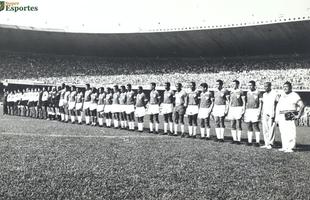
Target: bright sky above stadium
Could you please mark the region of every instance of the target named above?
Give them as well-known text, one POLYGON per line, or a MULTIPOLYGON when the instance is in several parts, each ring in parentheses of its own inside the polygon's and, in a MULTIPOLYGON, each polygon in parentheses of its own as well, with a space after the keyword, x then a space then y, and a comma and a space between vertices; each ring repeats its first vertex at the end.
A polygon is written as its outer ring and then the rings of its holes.
POLYGON ((157 29, 180 28, 194 26, 199 26, 220 25, 238 23, 248 23, 258 21, 275 20, 287 18, 307 17, 310 16, 310 0, 88 0, 55 0, 51 1, 45 0, 11 0, 7 2, 18 2, 22 6, 38 6, 39 11, 31 12, 20 12, 0 11, 0 24, 14 25, 47 29, 60 29, 60 31, 75 32, 97 32, 101 33, 120 32, 138 32, 151 31, 157 29))

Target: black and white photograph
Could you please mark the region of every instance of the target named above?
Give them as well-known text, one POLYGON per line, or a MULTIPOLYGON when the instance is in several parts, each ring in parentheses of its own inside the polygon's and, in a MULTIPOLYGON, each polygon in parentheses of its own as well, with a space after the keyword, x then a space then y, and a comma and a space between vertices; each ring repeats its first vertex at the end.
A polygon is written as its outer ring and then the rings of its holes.
POLYGON ((159 200, 310 200, 310 0, 105 0, 52 0, 0 0, 0 199, 25 199, 52 200, 56 199, 159 200))

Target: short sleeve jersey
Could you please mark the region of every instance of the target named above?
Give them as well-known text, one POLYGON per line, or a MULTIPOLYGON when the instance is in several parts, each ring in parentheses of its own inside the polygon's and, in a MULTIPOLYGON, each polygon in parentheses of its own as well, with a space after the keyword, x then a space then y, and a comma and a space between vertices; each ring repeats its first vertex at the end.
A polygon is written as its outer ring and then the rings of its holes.
POLYGON ((238 89, 233 89, 230 93, 230 104, 232 107, 236 107, 243 106, 242 96, 243 98, 244 96, 244 92, 242 90, 238 89))
POLYGON ((143 107, 144 105, 145 99, 145 95, 142 91, 142 93, 138 93, 136 99, 136 107, 143 107))
POLYGON ((77 91, 72 91, 69 96, 69 102, 75 102, 77 93, 75 92, 77 91))
POLYGON ((172 104, 173 102, 173 98, 174 94, 173 90, 168 90, 170 91, 165 90, 164 93, 163 103, 168 104, 172 104))
POLYGON ((120 92, 119 103, 122 105, 126 105, 126 92, 122 92, 121 94, 120 92))
POLYGON ((226 89, 222 88, 221 90, 215 90, 214 95, 214 100, 215 98, 214 103, 216 105, 226 105, 227 98, 228 94, 228 91, 226 89))
POLYGON ((127 91, 126 94, 126 104, 129 105, 134 105, 134 100, 135 92, 131 90, 132 91, 127 91))
POLYGON ((113 93, 113 104, 119 104, 119 102, 120 92, 117 92, 113 93))
POLYGON ((149 99, 150 104, 159 104, 159 92, 156 90, 152 90, 150 93, 150 101, 149 99))
POLYGON ((213 97, 213 93, 212 92, 208 90, 209 91, 204 92, 201 92, 200 97, 200 108, 209 108, 211 106, 213 97))
POLYGON ((247 98, 246 102, 247 100, 246 108, 253 109, 259 108, 259 104, 262 99, 261 91, 260 93, 258 90, 253 90, 255 91, 248 91, 247 94, 247 98))
POLYGON ((198 105, 198 99, 199 95, 197 90, 193 91, 191 90, 187 93, 188 99, 188 105, 198 105))
POLYGON ((91 103, 96 103, 97 101, 98 94, 97 93, 93 93, 90 95, 91 99, 91 103))
POLYGON ((92 91, 90 90, 86 90, 85 93, 84 99, 87 103, 88 102, 91 100, 90 94, 91 96, 92 91))
POLYGON ((186 97, 187 99, 187 93, 183 90, 179 91, 181 92, 176 91, 175 96, 175 105, 178 106, 183 105, 184 107, 185 99, 186 97))
POLYGON ((292 92, 288 94, 281 94, 280 98, 279 99, 277 107, 279 110, 280 111, 296 111, 297 109, 297 104, 301 99, 299 95, 295 92, 292 92))
POLYGON ((65 91, 64 100, 66 102, 70 101, 69 100, 69 97, 71 93, 72 92, 68 91, 66 93, 65 91))
POLYGON ((107 95, 106 93, 105 104, 106 105, 111 105, 112 103, 113 94, 112 93, 108 93, 107 95))
POLYGON ((106 95, 104 92, 102 93, 100 93, 98 97, 98 105, 103 105, 104 103, 104 99, 106 95))
POLYGON ((82 103, 83 99, 83 92, 79 92, 76 97, 76 102, 78 103, 82 103))
POLYGON ((49 95, 48 91, 44 91, 42 95, 42 101, 47 101, 49 96, 49 95))
POLYGON ((275 103, 277 100, 278 95, 275 91, 271 90, 270 92, 265 92, 263 95, 262 102, 263 100, 262 112, 265 114, 267 114, 271 116, 272 118, 275 114, 275 111, 274 113, 275 107, 275 103))

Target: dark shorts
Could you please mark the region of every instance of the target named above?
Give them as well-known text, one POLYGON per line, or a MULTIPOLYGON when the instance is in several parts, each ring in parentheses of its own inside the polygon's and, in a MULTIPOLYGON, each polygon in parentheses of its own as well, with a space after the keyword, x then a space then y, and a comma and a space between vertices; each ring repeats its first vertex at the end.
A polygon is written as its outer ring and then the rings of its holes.
POLYGON ((184 115, 186 110, 185 107, 180 105, 181 106, 176 106, 174 109, 174 114, 177 113, 180 115, 184 115))

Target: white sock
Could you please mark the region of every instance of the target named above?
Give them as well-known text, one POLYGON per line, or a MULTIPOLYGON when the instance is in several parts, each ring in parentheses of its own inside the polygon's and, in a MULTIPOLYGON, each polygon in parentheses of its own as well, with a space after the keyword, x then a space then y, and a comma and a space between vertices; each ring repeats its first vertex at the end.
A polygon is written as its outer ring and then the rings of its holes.
POLYGON ((143 131, 143 123, 138 123, 138 129, 139 131, 143 131))
POLYGON ((197 126, 193 126, 193 136, 196 136, 197 130, 197 126))
POLYGON ((103 126, 103 118, 99 118, 98 121, 100 126, 103 126))
POLYGON ((185 131, 185 129, 184 124, 181 124, 181 133, 184 133, 185 131))
POLYGON ((153 123, 149 123, 149 126, 150 132, 153 132, 153 123))
POLYGON ((205 136, 205 128, 200 128, 201 136, 203 139, 205 136))
POLYGON ((173 131, 173 123, 171 122, 169 122, 169 127, 171 134, 173 131))
POLYGON ((220 128, 215 128, 215 132, 216 132, 217 139, 220 139, 220 128))
POLYGON ((253 132, 252 131, 248 131, 248 142, 251 143, 252 143, 252 138, 253 132))
POLYGON ((82 116, 78 116, 77 119, 78 117, 78 122, 81 123, 82 121, 82 116))
POLYGON ((157 123, 155 123, 155 131, 158 132, 159 128, 159 124, 157 123))
POLYGON ((177 134, 178 128, 178 124, 174 124, 174 133, 177 134))
POLYGON ((89 116, 85 116, 85 120, 86 124, 89 124, 90 120, 90 117, 89 116))
POLYGON ((114 127, 117 128, 119 127, 119 123, 118 120, 114 120, 114 127))
POLYGON ((220 133, 221 139, 224 139, 224 134, 225 128, 220 128, 220 133))
POLYGON ((242 131, 241 130, 237 130, 237 141, 239 141, 240 143, 241 139, 242 131))
POLYGON ((237 137, 236 130, 231 130, 231 134, 232 134, 233 141, 237 141, 237 137))
POLYGON ((256 143, 259 143, 260 141, 260 132, 255 132, 256 139, 256 143))
POLYGON ((206 137, 208 137, 209 139, 210 135, 210 128, 206 128, 206 137))
POLYGON ((127 126, 127 121, 124 121, 124 128, 128 127, 127 126))
POLYGON ((193 132, 192 126, 188 126, 189 136, 192 136, 193 132))
POLYGON ((65 115, 63 114, 61 114, 61 120, 64 121, 65 119, 65 115))
POLYGON ((167 133, 168 125, 169 124, 165 122, 164 125, 164 133, 167 133))
POLYGON ((71 122, 75 122, 75 116, 71 116, 71 122))
POLYGON ((130 125, 131 123, 131 130, 134 130, 135 129, 135 125, 134 122, 129 122, 130 125))

